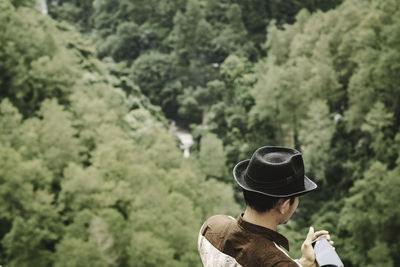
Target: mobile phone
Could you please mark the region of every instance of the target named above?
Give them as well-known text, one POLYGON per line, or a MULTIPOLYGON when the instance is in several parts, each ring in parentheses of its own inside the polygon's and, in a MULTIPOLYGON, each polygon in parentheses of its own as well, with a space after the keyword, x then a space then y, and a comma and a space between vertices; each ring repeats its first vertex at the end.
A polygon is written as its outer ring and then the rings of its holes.
POLYGON ((322 267, 344 267, 344 266, 338 255, 335 250, 328 241, 325 236, 322 236, 311 243, 314 249, 314 250, 317 263, 322 267))

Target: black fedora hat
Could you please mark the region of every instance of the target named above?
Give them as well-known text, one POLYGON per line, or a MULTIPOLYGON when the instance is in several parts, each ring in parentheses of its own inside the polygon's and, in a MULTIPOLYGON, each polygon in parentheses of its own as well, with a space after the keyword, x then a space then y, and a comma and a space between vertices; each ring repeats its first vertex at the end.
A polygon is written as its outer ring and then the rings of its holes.
POLYGON ((304 194, 317 188, 317 185, 305 175, 304 165, 302 156, 300 152, 291 148, 269 146, 265 146, 256 150, 250 160, 245 160, 240 162, 234 167, 233 172, 234 177, 239 186, 246 190, 255 192, 274 197, 287 197, 304 194))

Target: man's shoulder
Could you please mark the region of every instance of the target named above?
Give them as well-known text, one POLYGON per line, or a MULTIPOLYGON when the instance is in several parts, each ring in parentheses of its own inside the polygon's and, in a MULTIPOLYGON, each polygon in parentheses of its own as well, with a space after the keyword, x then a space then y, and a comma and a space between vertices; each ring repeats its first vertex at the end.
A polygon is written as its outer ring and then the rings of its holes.
POLYGON ((210 217, 206 220, 201 228, 201 234, 205 234, 207 230, 210 230, 217 231, 233 223, 236 223, 236 219, 230 216, 226 215, 215 215, 210 217))
POLYGON ((243 267, 236 260, 235 255, 226 250, 225 242, 224 239, 228 239, 237 221, 232 217, 225 215, 214 215, 206 220, 201 229, 199 234, 198 243, 198 248, 202 262, 204 266, 210 266, 214 267, 218 266, 229 267, 243 267))
POLYGON ((214 225, 229 223, 236 222, 236 219, 231 216, 225 215, 218 214, 220 215, 215 215, 208 218, 205 222, 205 224, 216 224, 214 225))

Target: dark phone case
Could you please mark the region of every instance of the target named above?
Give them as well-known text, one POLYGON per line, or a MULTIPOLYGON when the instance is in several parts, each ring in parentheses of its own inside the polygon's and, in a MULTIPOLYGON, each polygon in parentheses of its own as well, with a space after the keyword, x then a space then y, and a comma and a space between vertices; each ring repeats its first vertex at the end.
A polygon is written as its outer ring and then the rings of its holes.
POLYGON ((317 263, 322 267, 344 267, 344 266, 338 255, 334 249, 327 240, 326 237, 320 237, 312 243, 314 250, 316 258, 317 263))

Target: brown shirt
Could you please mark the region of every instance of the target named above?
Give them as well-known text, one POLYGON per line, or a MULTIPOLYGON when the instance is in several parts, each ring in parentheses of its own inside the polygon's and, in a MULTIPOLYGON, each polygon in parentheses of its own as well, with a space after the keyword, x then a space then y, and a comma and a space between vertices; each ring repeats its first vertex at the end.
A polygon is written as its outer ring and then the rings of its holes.
POLYGON ((214 267, 221 266, 234 266, 255 267, 259 266, 296 267, 301 266, 291 259, 279 246, 289 250, 289 244, 287 239, 282 235, 270 229, 247 222, 243 219, 243 215, 239 216, 237 220, 231 217, 224 215, 217 215, 208 219, 200 230, 198 244, 199 252, 204 266, 210 266, 214 267))

